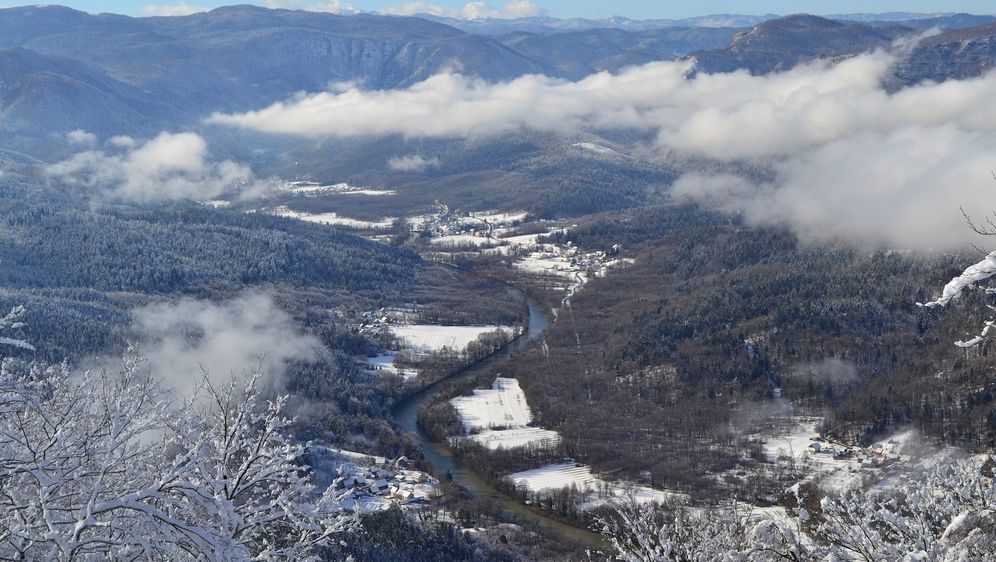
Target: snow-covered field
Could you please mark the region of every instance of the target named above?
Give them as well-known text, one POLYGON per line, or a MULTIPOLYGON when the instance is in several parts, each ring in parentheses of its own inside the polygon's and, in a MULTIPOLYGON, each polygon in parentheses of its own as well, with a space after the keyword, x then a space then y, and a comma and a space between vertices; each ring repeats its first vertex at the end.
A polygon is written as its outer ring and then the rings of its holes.
POLYGON ((499 239, 482 236, 478 236, 466 234, 458 234, 456 235, 442 236, 431 238, 430 241, 432 245, 444 247, 449 246, 453 247, 460 246, 492 247, 502 243, 499 239))
POLYGON ((482 334, 502 330, 509 334, 513 333, 513 329, 509 327, 497 326, 452 326, 430 325, 399 325, 390 327, 392 332, 414 350, 423 352, 440 350, 446 348, 457 350, 462 350, 482 334))
POLYGON ((472 440, 491 450, 496 450, 500 448, 510 448, 529 445, 536 445, 550 447, 560 442, 561 438, 557 432, 533 427, 497 430, 486 430, 468 437, 468 439, 472 440))
POLYGON ((562 462, 512 474, 508 478, 518 485, 524 486, 532 492, 547 492, 569 487, 591 494, 588 500, 580 504, 582 509, 592 509, 606 504, 611 501, 634 501, 638 503, 662 503, 676 494, 630 484, 609 482, 598 477, 592 473, 589 467, 571 462, 562 462))
POLYGON ((281 189, 296 195, 311 196, 327 194, 347 195, 383 196, 394 195, 398 192, 394 190, 386 190, 363 187, 352 186, 346 183, 340 183, 329 185, 325 185, 315 182, 300 181, 281 184, 281 189))
POLYGON ((362 229, 383 229, 390 228, 396 219, 388 217, 378 221, 367 221, 340 216, 333 212, 315 214, 290 210, 285 206, 280 206, 273 209, 272 213, 279 216, 293 218, 304 221, 335 226, 341 226, 362 229))
POLYGON ((524 394, 516 379, 499 377, 494 382, 491 389, 477 389, 469 396, 458 397, 451 400, 467 432, 478 432, 465 437, 492 450, 530 445, 547 446, 555 446, 561 439, 558 433, 540 428, 526 427, 532 420, 532 415, 524 394))
POLYGON ((547 252, 534 252, 515 262, 515 267, 524 271, 535 274, 546 275, 558 275, 573 278, 577 269, 572 267, 570 260, 562 256, 547 252))
POLYGON ((492 210, 490 211, 482 211, 469 213, 472 217, 486 221, 496 226, 507 225, 521 222, 527 218, 528 212, 524 211, 512 212, 501 212, 492 210))
POLYGON ((467 431, 483 430, 495 428, 522 429, 532 421, 532 415, 523 392, 516 379, 499 377, 495 381, 491 389, 476 389, 471 396, 463 396, 452 399, 451 403, 457 411, 467 431))
POLYGON ((558 490, 565 487, 575 487, 581 491, 595 491, 605 483, 592 474, 589 467, 579 466, 574 461, 549 465, 534 469, 511 474, 508 478, 518 485, 523 485, 531 491, 536 492, 558 490))

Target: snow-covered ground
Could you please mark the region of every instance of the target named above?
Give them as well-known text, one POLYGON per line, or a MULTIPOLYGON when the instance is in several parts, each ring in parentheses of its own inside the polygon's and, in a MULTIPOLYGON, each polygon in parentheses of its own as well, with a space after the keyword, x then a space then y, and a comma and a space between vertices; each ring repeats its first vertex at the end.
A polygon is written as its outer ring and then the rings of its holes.
POLYGON ((498 430, 487 430, 471 435, 467 438, 480 444, 489 449, 494 450, 501 448, 510 448, 531 445, 537 445, 547 447, 551 447, 560 442, 561 438, 557 432, 540 428, 530 427, 498 430))
POLYGON ((377 221, 368 221, 340 216, 336 213, 332 212, 315 214, 291 210, 285 206, 279 206, 272 209, 272 214, 280 216, 298 219, 303 221, 336 226, 342 226, 351 228, 366 229, 383 229, 390 228, 396 219, 388 217, 377 221))
POLYGON ((808 479, 815 479, 824 489, 837 491, 856 488, 866 485, 881 485, 886 483, 890 471, 881 470, 888 467, 912 470, 916 465, 928 466, 955 454, 955 449, 924 447, 915 431, 907 430, 880 440, 866 447, 849 447, 825 441, 817 436, 817 427, 822 420, 818 418, 797 418, 797 422, 789 431, 767 439, 763 448, 765 456, 772 462, 790 462, 805 469, 808 479))
POLYGON ((451 403, 457 411, 464 426, 467 431, 484 430, 495 428, 516 429, 525 428, 532 420, 532 415, 524 394, 516 379, 499 377, 495 381, 491 389, 476 389, 471 396, 463 396, 452 399, 451 403))
POLYGON ((598 477, 592 473, 589 467, 571 462, 563 462, 512 474, 508 478, 518 486, 524 486, 533 493, 549 492, 567 487, 589 493, 589 498, 580 505, 584 509, 591 509, 616 500, 623 501, 632 500, 638 503, 662 503, 675 494, 646 487, 609 482, 598 477))
POLYGON ((573 278, 577 272, 576 268, 572 267, 570 259, 560 255, 550 252, 537 251, 529 254, 516 261, 514 265, 517 268, 530 273, 544 275, 558 275, 573 278))
POLYGON ((437 351, 446 348, 457 350, 464 350, 468 344, 476 340, 480 335, 501 330, 509 334, 515 333, 511 327, 488 325, 490 326, 453 326, 431 325, 399 325, 389 327, 392 332, 414 350, 422 352, 437 351))
POLYGON ((581 491, 595 491, 604 486, 605 482, 594 476, 589 467, 577 465, 574 461, 549 465, 534 469, 511 474, 508 478, 518 485, 523 485, 531 491, 537 492, 557 490, 567 487, 574 487, 581 491))
POLYGON ((608 156, 622 157, 625 158, 625 155, 611 148, 599 144, 584 142, 577 143, 574 143, 572 146, 581 150, 597 154, 608 156))
POLYGON ((434 237, 430 239, 430 243, 435 246, 446 247, 460 247, 465 246, 488 247, 496 246, 502 243, 499 239, 482 236, 477 236, 466 234, 459 234, 455 235, 434 237))
POLYGON ((388 351, 373 357, 368 357, 366 362, 368 370, 389 374, 402 376, 406 381, 413 378, 418 374, 417 370, 397 367, 395 363, 397 352, 393 351, 388 351))
POLYGON ((465 438, 476 442, 492 450, 530 445, 545 446, 553 446, 560 442, 560 435, 553 431, 527 426, 533 418, 524 393, 516 379, 499 377, 494 382, 491 389, 477 389, 469 396, 461 396, 451 400, 468 434, 465 438))
POLYGON ((473 212, 469 216, 486 221, 495 226, 509 225, 522 222, 528 217, 528 212, 524 211, 510 212, 503 212, 492 210, 487 211, 473 212))
POLYGON ((330 185, 326 185, 315 182, 301 181, 287 182, 280 185, 281 190, 297 195, 306 196, 313 196, 326 194, 347 195, 383 196, 396 195, 396 191, 353 186, 346 183, 339 183, 330 185))
POLYGON ((408 468, 404 458, 394 461, 384 458, 322 445, 309 445, 308 458, 320 486, 336 486, 349 492, 344 507, 362 513, 385 510, 393 505, 407 506, 427 503, 439 494, 438 482, 426 473, 408 468))

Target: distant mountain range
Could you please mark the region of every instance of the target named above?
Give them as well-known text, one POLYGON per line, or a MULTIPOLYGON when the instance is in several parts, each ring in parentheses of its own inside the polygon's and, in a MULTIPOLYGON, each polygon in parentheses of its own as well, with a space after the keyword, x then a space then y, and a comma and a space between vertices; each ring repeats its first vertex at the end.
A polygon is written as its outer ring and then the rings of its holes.
POLYGON ((615 29, 629 31, 648 31, 669 28, 742 28, 780 17, 773 14, 760 16, 729 14, 719 14, 680 19, 636 20, 618 16, 601 19, 591 19, 575 18, 563 19, 544 16, 537 16, 507 19, 494 18, 464 19, 445 17, 428 14, 416 14, 417 17, 445 24, 470 33, 489 35, 502 35, 515 32, 544 33, 574 32, 601 29, 615 29))
MULTIPOLYGON (((646 31, 670 28, 746 28, 783 17, 775 14, 757 15, 731 14, 717 14, 677 19, 636 20, 618 16, 603 19, 561 18, 538 16, 507 19, 493 18, 465 19, 437 16, 430 14, 416 14, 417 17, 445 24, 472 33, 498 36, 516 32, 547 33, 574 32, 601 29, 615 29, 629 31, 646 31)), ((930 13, 890 12, 880 14, 858 13, 824 16, 829 19, 875 25, 900 24, 913 28, 924 29, 936 26, 947 29, 977 26, 994 21, 994 16, 953 13, 930 13)))
POLYGON ((839 20, 803 15, 784 17, 709 16, 684 20, 561 20, 543 17, 508 20, 458 20, 361 14, 345 15, 236 6, 185 17, 134 18, 108 14, 93 15, 56 5, 0 9, 0 146, 35 156, 44 155, 54 136, 79 128, 106 136, 113 134, 151 135, 159 131, 199 125, 202 119, 214 111, 242 111, 266 106, 301 91, 319 91, 336 82, 354 82, 371 89, 406 87, 444 70, 453 69, 491 81, 506 80, 534 72, 569 79, 654 61, 694 57, 699 71, 720 72, 742 68, 759 74, 784 69, 808 60, 852 55, 937 26, 946 31, 922 42, 896 72, 900 84, 975 76, 991 68, 996 57, 996 17, 959 14, 925 14, 848 15, 839 20))

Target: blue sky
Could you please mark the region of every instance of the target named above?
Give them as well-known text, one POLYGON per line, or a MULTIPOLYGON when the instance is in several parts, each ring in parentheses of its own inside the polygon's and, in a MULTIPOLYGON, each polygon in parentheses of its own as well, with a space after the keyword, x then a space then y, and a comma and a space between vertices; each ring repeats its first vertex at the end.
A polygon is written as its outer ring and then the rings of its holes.
MULTIPOLYGON (((723 0, 681 1, 656 0, 532 0, 534 5, 548 15, 560 17, 602 17, 618 15, 641 19, 654 18, 676 18, 717 13, 763 14, 769 13, 784 14, 804 12, 820 14, 862 12, 906 11, 917 12, 945 12, 956 11, 985 14, 996 13, 996 6, 991 0, 723 0)), ((167 6, 182 4, 198 8, 211 8, 231 3, 277 4, 289 7, 336 4, 335 0, 241 0, 231 1, 203 0, 86 0, 64 0, 59 3, 90 12, 111 12, 132 15, 144 15, 148 5, 167 6)), ((338 0, 361 10, 380 11, 416 3, 412 0, 338 0)), ((468 2, 464 0, 423 0, 421 4, 431 4, 454 14, 467 13, 463 8, 468 2)), ((485 3, 492 10, 502 12, 509 0, 491 0, 485 3)), ((24 3, 0 0, 0 6, 13 6, 24 3)))

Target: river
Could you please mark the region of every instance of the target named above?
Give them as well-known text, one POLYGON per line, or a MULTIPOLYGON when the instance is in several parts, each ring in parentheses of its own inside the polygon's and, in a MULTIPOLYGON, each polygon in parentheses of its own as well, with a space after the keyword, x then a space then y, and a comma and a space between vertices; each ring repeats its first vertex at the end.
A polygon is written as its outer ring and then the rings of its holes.
POLYGON ((591 531, 572 526, 533 511, 480 478, 476 474, 460 465, 450 449, 445 444, 433 442, 420 428, 417 421, 419 407, 452 382, 470 379, 488 373, 539 337, 551 322, 550 314, 541 305, 514 291, 525 300, 528 308, 528 328, 521 336, 490 356, 420 390, 397 405, 394 410, 394 416, 403 429, 417 437, 426 459, 442 474, 449 472, 453 477, 454 482, 469 490, 476 495, 489 498, 524 521, 541 525, 585 544, 599 548, 606 548, 606 543, 600 535, 591 531))

